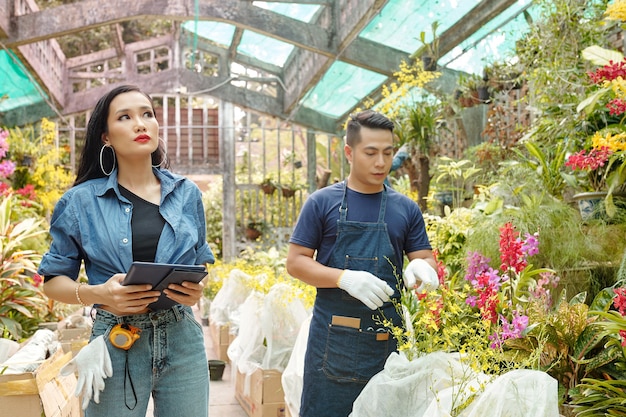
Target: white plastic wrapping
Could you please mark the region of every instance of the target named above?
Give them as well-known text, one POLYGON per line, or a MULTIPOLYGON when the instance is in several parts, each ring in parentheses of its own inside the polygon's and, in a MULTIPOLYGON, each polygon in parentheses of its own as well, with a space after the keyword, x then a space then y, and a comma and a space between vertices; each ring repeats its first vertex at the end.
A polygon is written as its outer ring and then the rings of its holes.
POLYGON ((375 417, 391 415, 395 417, 449 417, 453 408, 459 407, 462 403, 476 393, 476 397, 467 408, 460 412, 459 417, 528 417, 559 417, 557 381, 544 372, 529 370, 517 370, 495 377, 473 372, 469 367, 461 362, 458 353, 435 352, 410 361, 402 354, 394 353, 390 355, 383 370, 372 378, 354 403, 352 417, 375 417))
POLYGON ((299 298, 294 297, 294 288, 286 284, 275 284, 266 295, 256 292, 251 293, 241 306, 239 310, 240 316, 240 324, 238 334, 229 347, 227 353, 231 361, 237 364, 239 371, 246 374, 250 374, 259 367, 263 369, 273 369, 282 372, 287 365, 300 328, 303 321, 307 318, 308 314, 302 302, 299 298))
POLYGON ((307 346, 309 330, 311 319, 311 314, 303 321, 297 337, 288 363, 282 375, 281 381, 284 393, 286 407, 288 408, 291 416, 298 416, 299 414, 303 383, 304 363, 304 359, 307 346))
POLYGON ((210 320, 218 326, 229 325, 231 333, 236 334, 240 322, 238 310, 251 292, 250 286, 246 283, 253 278, 239 269, 232 269, 228 277, 224 279, 222 286, 216 295, 210 306, 210 320))
POLYGON ((22 347, 1 365, 7 368, 3 370, 3 374, 18 374, 26 372, 32 372, 36 370, 40 363, 60 348, 56 333, 47 329, 39 329, 34 334, 22 347))

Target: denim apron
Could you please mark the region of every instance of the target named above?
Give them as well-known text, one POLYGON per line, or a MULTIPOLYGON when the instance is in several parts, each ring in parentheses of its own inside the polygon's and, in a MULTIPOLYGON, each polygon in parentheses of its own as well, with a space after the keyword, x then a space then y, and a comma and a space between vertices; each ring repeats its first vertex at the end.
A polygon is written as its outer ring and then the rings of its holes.
MULTIPOLYGON (((387 302, 377 311, 372 310, 340 288, 318 288, 310 327, 305 360, 300 417, 346 417, 351 413, 353 403, 371 377, 383 369, 387 357, 397 349, 396 341, 385 326, 380 323, 383 319, 393 320, 394 325, 402 325, 393 303, 387 302)), ((384 220, 387 198, 387 187, 383 190, 377 223, 347 221, 347 186, 344 181, 344 191, 340 208, 340 217, 337 223, 337 236, 334 250, 328 266, 336 268, 367 271, 384 280, 394 289, 394 298, 399 298, 398 283, 394 273, 394 266, 399 266, 384 220)))

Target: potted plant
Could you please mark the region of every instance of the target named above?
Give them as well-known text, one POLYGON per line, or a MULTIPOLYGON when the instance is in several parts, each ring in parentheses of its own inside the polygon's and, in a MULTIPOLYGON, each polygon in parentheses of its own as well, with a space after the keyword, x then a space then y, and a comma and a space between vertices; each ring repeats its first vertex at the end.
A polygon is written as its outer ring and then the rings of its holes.
POLYGON ((272 175, 267 175, 262 181, 259 185, 259 186, 265 195, 271 195, 276 191, 277 187, 276 183, 272 175))
POLYGON ((459 92, 455 95, 459 103, 463 107, 472 107, 477 104, 486 103, 490 100, 490 90, 488 84, 479 76, 475 74, 471 74, 466 76, 460 76, 457 82, 459 92))
POLYGON ((593 85, 590 94, 577 106, 577 111, 593 121, 599 127, 585 141, 582 147, 569 157, 565 164, 575 172, 567 178, 570 184, 581 187, 585 193, 574 197, 580 200, 590 198, 603 201, 606 213, 611 219, 616 213, 617 208, 613 200, 614 195, 624 191, 626 178, 626 127, 623 123, 623 118, 626 112, 626 61, 620 53, 593 46, 583 50, 583 56, 601 66, 588 74, 593 85))
POLYGON ((252 220, 249 220, 247 224, 246 223, 245 235, 248 240, 255 240, 262 236, 266 230, 267 226, 266 222, 263 220, 256 219, 252 220))
POLYGON ((457 160, 444 156, 439 158, 439 162, 436 167, 436 176, 434 182, 436 183, 438 191, 434 196, 441 204, 452 206, 455 208, 459 208, 470 194, 470 179, 480 173, 481 169, 476 167, 469 159, 457 160))
POLYGON ((439 24, 438 21, 434 21, 431 25, 431 33, 432 39, 429 43, 427 40, 427 36, 425 31, 420 32, 419 36, 419 40, 423 46, 419 51, 423 66, 425 71, 435 71, 437 67, 437 60, 439 57, 439 40, 436 32, 439 24))

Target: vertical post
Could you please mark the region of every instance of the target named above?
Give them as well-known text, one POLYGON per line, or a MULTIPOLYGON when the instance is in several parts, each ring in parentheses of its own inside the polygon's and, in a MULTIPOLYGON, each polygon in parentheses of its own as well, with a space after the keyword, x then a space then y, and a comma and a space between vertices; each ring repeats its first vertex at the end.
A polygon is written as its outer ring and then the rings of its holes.
POLYGON ((224 262, 229 262, 236 258, 236 248, 235 225, 236 221, 235 210, 236 191, 235 176, 235 139, 234 116, 234 106, 231 102, 220 101, 219 114, 219 131, 220 149, 219 156, 220 162, 220 167, 223 174, 223 230, 222 235, 223 243, 222 250, 224 262))
POLYGON ((309 194, 313 193, 317 189, 316 172, 317 163, 316 158, 316 136, 314 131, 307 129, 306 139, 307 165, 307 176, 308 190, 309 194))

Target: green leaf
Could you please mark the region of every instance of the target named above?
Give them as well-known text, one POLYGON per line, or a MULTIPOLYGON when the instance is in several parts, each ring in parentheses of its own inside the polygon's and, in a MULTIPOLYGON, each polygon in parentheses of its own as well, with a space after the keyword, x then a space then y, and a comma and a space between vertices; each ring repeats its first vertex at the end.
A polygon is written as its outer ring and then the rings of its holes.
POLYGON ((592 63, 601 66, 608 65, 610 61, 617 62, 624 60, 624 55, 617 51, 613 50, 606 49, 596 45, 594 45, 584 49, 582 52, 582 57, 587 60, 591 61, 592 63))

